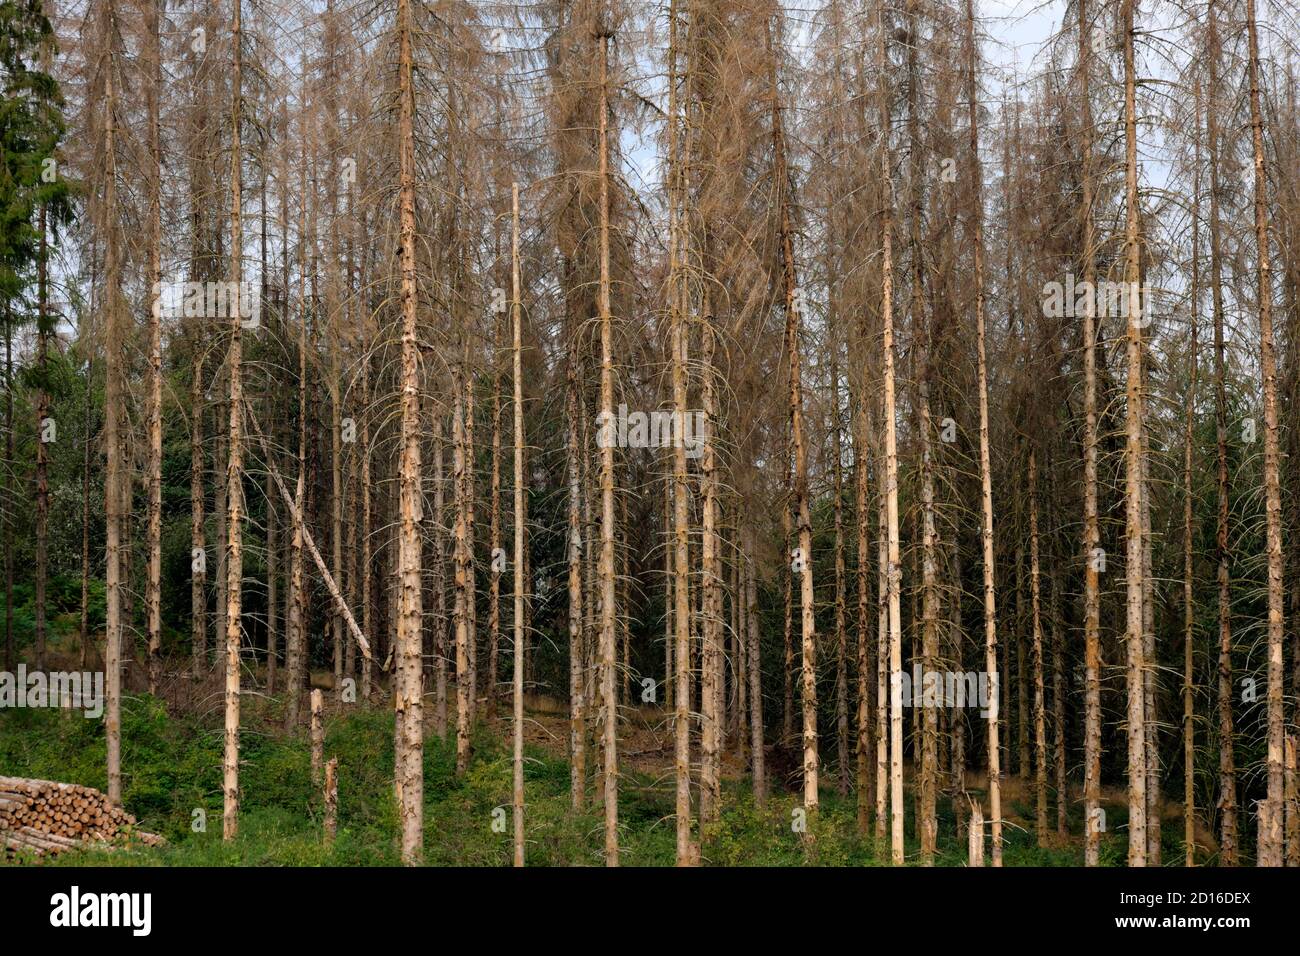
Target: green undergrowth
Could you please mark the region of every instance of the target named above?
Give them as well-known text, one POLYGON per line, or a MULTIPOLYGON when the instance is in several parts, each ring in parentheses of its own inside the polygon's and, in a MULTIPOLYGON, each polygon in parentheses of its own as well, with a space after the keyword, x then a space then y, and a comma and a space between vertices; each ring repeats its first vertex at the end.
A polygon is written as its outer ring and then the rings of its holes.
MULTIPOLYGON (((353 866, 398 865, 396 813, 392 795, 393 724, 390 712, 358 708, 326 720, 326 755, 339 761, 339 817, 337 837, 331 846, 323 841, 320 802, 310 774, 310 745, 305 732, 284 733, 273 703, 251 699, 245 708, 240 761, 241 804, 237 839, 222 841, 222 727, 187 716, 170 717, 159 702, 145 695, 124 701, 122 724, 123 803, 145 830, 165 836, 165 847, 68 853, 44 865, 353 866)), ((702 833, 702 863, 723 866, 888 866, 890 849, 857 832, 855 798, 824 788, 816 815, 802 815, 796 793, 773 793, 762 810, 756 806, 746 779, 725 780, 721 817, 702 833)), ((454 741, 429 736, 424 755, 425 864, 444 866, 503 866, 511 863, 511 761, 508 743, 480 728, 468 772, 456 777, 454 741)), ((53 710, 21 709, 0 713, 0 774, 36 777, 106 788, 103 722, 53 710)), ((524 759, 528 865, 601 865, 604 839, 602 818, 592 785, 584 811, 572 810, 568 761, 540 749, 528 748, 524 759)), ((620 862, 624 865, 670 866, 675 856, 673 779, 628 773, 621 778, 619 796, 620 862)), ((1038 849, 1032 831, 1007 826, 1005 865, 1070 866, 1083 863, 1076 839, 1065 849, 1038 849)), ((958 842, 951 806, 943 801, 939 809, 940 844, 937 865, 965 865, 966 845, 958 842)), ((1123 864, 1122 842, 1113 833, 1103 842, 1103 862, 1123 864)), ((918 861, 909 793, 907 824, 908 863, 918 861)), ((1032 821, 1032 808, 1010 807, 1032 821)))

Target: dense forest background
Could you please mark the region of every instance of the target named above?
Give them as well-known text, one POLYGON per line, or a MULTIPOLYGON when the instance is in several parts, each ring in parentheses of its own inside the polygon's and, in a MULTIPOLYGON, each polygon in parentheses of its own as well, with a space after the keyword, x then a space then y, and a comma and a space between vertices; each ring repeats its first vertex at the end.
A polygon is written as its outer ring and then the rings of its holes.
POLYGON ((1300 120, 1295 7, 1256 0, 1053 2, 1054 31, 1027 63, 988 36, 1002 5, 956 0, 485 1, 7 0, 0 7, 3 362, 4 667, 106 672, 106 718, 74 729, 46 714, 0 713, 0 771, 94 784, 169 835, 184 860, 254 862, 198 841, 190 811, 221 797, 225 840, 237 840, 242 799, 260 839, 314 822, 320 796, 306 767, 311 688, 321 689, 352 842, 334 862, 371 862, 399 831, 404 862, 619 862, 726 862, 983 862, 1046 862, 1300 865, 1295 745, 1300 709, 1300 120), (895 696, 898 674, 995 676, 998 707, 912 706, 895 696), (699 423, 692 444, 640 440, 608 424, 655 411, 699 423), (212 303, 242 285, 249 312, 212 303), (1090 310, 1079 286, 1113 284, 1090 310))

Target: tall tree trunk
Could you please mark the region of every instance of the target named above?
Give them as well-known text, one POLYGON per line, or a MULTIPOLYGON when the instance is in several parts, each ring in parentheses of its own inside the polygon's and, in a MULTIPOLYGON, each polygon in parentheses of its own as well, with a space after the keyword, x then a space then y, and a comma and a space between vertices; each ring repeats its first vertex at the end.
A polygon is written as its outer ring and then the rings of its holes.
POLYGON ((812 533, 809 503, 807 454, 804 432, 800 352, 802 298, 799 292, 793 246, 793 225, 784 127, 777 81, 777 51, 770 21, 767 35, 770 100, 779 242, 783 281, 785 321, 785 350, 789 364, 788 393, 793 461, 794 513, 798 544, 798 559, 794 564, 800 583, 801 630, 801 662, 799 671, 802 703, 803 807, 809 814, 817 811, 819 800, 818 782, 819 768, 817 725, 815 604, 813 582, 812 533))
POLYGON ((157 299, 162 290, 161 245, 162 241, 161 204, 162 161, 159 116, 162 82, 161 21, 163 0, 155 0, 149 11, 149 50, 147 62, 151 75, 147 96, 151 171, 149 175, 149 278, 155 299, 148 323, 149 337, 149 404, 147 481, 148 485, 147 530, 146 632, 147 636, 149 693, 158 695, 162 669, 161 652, 161 614, 162 376, 161 311, 157 299))
MULTIPOLYGON (((966 0, 967 37, 967 82, 969 137, 968 156, 972 181, 973 253, 979 421, 979 470, 981 486, 981 531, 985 650, 985 669, 991 680, 998 674, 997 653, 997 622, 995 576, 994 523, 992 504, 984 279, 982 172, 979 156, 979 134, 976 66, 978 57, 973 0, 966 0)), ((999 727, 1000 688, 995 682, 989 705, 987 758, 993 867, 1002 865, 999 727)))
MULTIPOLYGON (((327 284, 330 362, 329 371, 330 411, 330 511, 331 571, 336 581, 343 581, 343 545, 344 479, 342 437, 342 379, 339 342, 340 328, 338 281, 337 204, 332 198, 331 205, 330 276, 327 284)), ((344 667, 344 630, 342 617, 335 612, 331 617, 332 662, 336 694, 342 694, 344 667)), ((331 174, 331 180, 336 182, 338 174, 336 169, 331 174)))
POLYGON ((1196 861, 1195 824, 1195 771, 1194 640, 1195 636, 1193 487, 1192 480, 1194 435, 1198 378, 1198 339, 1201 297, 1200 250, 1201 86, 1199 76, 1195 82, 1194 168, 1192 197, 1191 281, 1189 380, 1186 393, 1184 411, 1184 449, 1182 483, 1183 503, 1183 590, 1184 628, 1183 715, 1184 785, 1183 802, 1185 865, 1192 868, 1196 861))
MULTIPOLYGON (((1030 660, 1031 651, 1026 640, 1025 629, 1028 616, 1025 612, 1025 587, 1026 581, 1024 547, 1016 550, 1015 575, 1016 579, 1015 604, 1016 631, 1014 644, 1017 687, 1017 699, 1016 704, 1018 755, 1018 776, 1028 786, 1032 768, 1032 718, 1030 660)), ((1019 517, 1023 521, 1023 512, 1019 517)))
POLYGON ((577 324, 569 315, 570 326, 567 332, 566 389, 568 510, 568 603, 570 718, 571 805, 575 811, 580 810, 584 802, 586 782, 586 688, 583 601, 583 552, 582 501, 580 466, 579 363, 577 348, 578 337, 577 324))
POLYGON ((829 314, 832 417, 832 448, 834 540, 834 618, 836 658, 835 682, 836 704, 837 788, 840 794, 845 796, 849 793, 850 775, 848 660, 845 597, 846 575, 843 522, 843 451, 838 359, 839 341, 836 336, 833 305, 829 314))
POLYGON ((463 439, 464 443, 463 495, 464 523, 466 620, 467 624, 468 706, 468 719, 471 730, 477 724, 478 685, 477 576, 476 547, 476 461, 475 430, 476 408, 476 381, 475 366, 471 364, 470 341, 468 334, 465 338, 463 439))
POLYGON ((423 848, 423 738, 421 617, 422 613, 420 537, 419 528, 421 518, 420 397, 418 376, 415 175, 414 139, 415 107, 410 0, 397 0, 399 129, 400 295, 402 314, 401 364, 401 454, 398 479, 400 500, 398 564, 399 599, 396 638, 394 696, 396 733, 398 744, 395 767, 401 835, 401 854, 404 865, 419 864, 423 848))
POLYGON ((1255 12, 1255 0, 1246 0, 1249 88, 1254 174, 1254 227, 1257 261, 1256 275, 1260 331, 1260 371, 1262 382, 1264 425, 1264 476, 1268 586, 1267 791, 1269 811, 1266 843, 1259 848, 1259 863, 1270 866, 1283 866, 1284 736, 1283 684, 1284 680, 1284 602, 1279 433, 1277 390, 1277 363, 1272 320, 1271 258, 1267 196, 1268 187, 1261 102, 1258 30, 1255 12))
MULTIPOLYGON (((607 866, 618 866, 618 824, 617 705, 615 678, 617 663, 615 590, 614 513, 614 451, 612 442, 605 442, 600 454, 601 538, 598 573, 600 592, 599 610, 600 614, 599 647, 602 748, 602 788, 604 803, 605 861, 607 866)), ((598 40, 600 44, 600 85, 598 158, 600 274, 598 292, 598 313, 601 351, 600 400, 604 421, 612 421, 614 413, 613 361, 613 339, 610 294, 610 223, 608 118, 609 104, 608 77, 608 43, 610 36, 601 24, 598 40)))
MULTIPOLYGON (((512 187, 512 302, 514 442, 514 472, 513 477, 514 517, 513 672, 513 791, 514 866, 524 866, 523 711, 525 638, 524 620, 524 532, 527 516, 525 509, 523 456, 524 450, 524 412, 522 386, 522 333, 521 284, 519 254, 519 188, 516 182, 512 187)), ((499 449, 499 427, 494 436, 494 446, 499 449)), ((489 687, 494 688, 494 678, 490 674, 489 687)), ((494 490, 500 483, 494 479, 494 490)))
MULTIPOLYGON (((13 671, 16 657, 16 646, 13 624, 13 551, 11 523, 7 520, 2 522, 4 543, 6 670, 13 671)), ((13 317, 7 306, 3 316, 5 340, 5 363, 4 372, 6 397, 5 408, 5 462, 15 461, 14 435, 12 339, 13 331, 13 317)), ((6 511, 13 507, 10 503, 9 469, 7 467, 0 479, 0 491, 4 494, 0 498, 6 511)))
POLYGON ((1037 463, 1035 450, 1031 448, 1029 453, 1028 476, 1028 500, 1030 527, 1030 573, 1032 628, 1033 708, 1035 759, 1036 835, 1039 847, 1046 847, 1048 835, 1047 808, 1047 756, 1045 722, 1043 634, 1041 615, 1039 525, 1037 490, 1037 463))
POLYGON ((1144 591, 1143 479, 1142 344, 1143 304, 1140 297, 1140 251, 1135 58, 1133 41, 1135 0, 1123 0, 1121 15, 1125 85, 1125 204, 1126 208, 1125 263, 1128 374, 1125 427, 1126 577, 1127 586, 1126 678, 1128 690, 1127 723, 1129 804, 1129 866, 1145 866, 1147 861, 1146 802, 1147 765, 1145 732, 1144 591))
POLYGON ((698 436, 701 442, 700 472, 701 526, 701 603, 703 611, 701 626, 701 724, 700 819, 701 825, 718 819, 721 793, 720 763, 722 743, 721 721, 722 709, 719 694, 721 687, 720 665, 725 657, 722 641, 722 567, 719 552, 717 470, 714 431, 716 424, 716 404, 714 374, 715 332, 711 310, 711 297, 706 290, 702 297, 700 370, 703 435, 698 436))
MULTIPOLYGON (((921 625, 921 673, 936 671, 938 654, 938 618, 940 613, 937 580, 937 532, 936 528, 929 361, 930 337, 921 234, 924 211, 922 149, 919 127, 919 87, 918 52, 921 34, 916 0, 908 0, 906 23, 910 40, 906 49, 909 157, 911 164, 910 254, 912 269, 910 296, 912 332, 915 344, 920 452, 920 494, 922 530, 921 579, 922 616, 921 625)), ((932 865, 937 841, 936 805, 938 741, 938 709, 926 706, 919 717, 922 721, 918 827, 923 865, 932 865)))
MULTIPOLYGON (((1158 659, 1155 646, 1155 610, 1151 518, 1150 433, 1143 428, 1142 478, 1143 596, 1144 720, 1144 743, 1147 768, 1146 796, 1147 850, 1147 866, 1161 866, 1161 780, 1157 714, 1158 692, 1158 659)), ((1142 395, 1146 394, 1146 361, 1144 353, 1142 395)))
MULTIPOLYGON (((1214 327, 1214 369, 1216 444, 1216 482, 1217 498, 1216 543, 1218 606, 1218 649, 1217 678, 1219 758, 1220 863, 1225 866, 1235 866, 1238 861, 1238 822, 1233 720, 1231 562, 1229 527, 1230 501, 1229 497, 1227 451, 1226 347, 1224 332, 1223 265, 1219 199, 1220 195, 1218 110, 1207 108, 1206 120, 1210 181, 1210 282, 1214 327)), ((1209 76, 1208 102, 1216 105, 1220 93, 1218 75, 1220 50, 1216 1, 1212 0, 1207 7, 1207 57, 1209 76)))
POLYGON ((865 355, 870 339, 864 326, 860 337, 863 354, 858 360, 864 365, 853 410, 856 426, 854 430, 854 463, 856 534, 857 635, 856 654, 857 678, 856 682, 857 704, 855 715, 856 756, 857 822, 859 834, 867 836, 872 805, 875 798, 875 747, 873 713, 870 704, 872 690, 870 681, 876 670, 875 653, 879 646, 871 640, 869 576, 871 562, 869 530, 871 515, 869 452, 872 425, 870 411, 871 400, 865 369, 865 355))
MULTIPOLYGON (((49 395, 47 387, 48 319, 49 310, 47 272, 48 268, 47 221, 46 207, 42 203, 38 214, 37 303, 38 307, 37 328, 37 365, 39 378, 36 421, 38 438, 35 482, 36 488, 36 560, 34 590, 35 653, 37 670, 44 671, 46 664, 46 587, 48 555, 48 524, 49 502, 48 463, 46 430, 49 413, 49 395)), ((12 435, 12 417, 9 430, 12 435)))
POLYGON ((191 465, 190 471, 191 533, 191 612, 192 672, 195 679, 200 678, 207 667, 207 573, 204 482, 205 456, 203 449, 205 406, 203 387, 205 338, 196 329, 194 341, 197 354, 192 369, 190 435, 191 465))
MULTIPOLYGON (((794 683, 795 679, 793 641, 793 575, 784 575, 783 604, 783 686, 782 745, 787 746, 792 742, 794 734, 794 683)), ((782 518, 782 542, 784 553, 789 553, 793 539, 793 519, 791 509, 791 471, 788 453, 786 453, 782 486, 784 492, 782 518)))
MULTIPOLYGON (((264 485, 266 546, 265 554, 266 572, 266 692, 273 695, 276 673, 277 613, 278 587, 278 532, 273 477, 274 458, 267 456, 264 485)), ((266 303, 270 283, 267 250, 268 219, 267 214, 267 176, 265 164, 266 157, 265 152, 258 158, 262 174, 259 191, 260 207, 260 252, 259 303, 266 303)), ((268 424, 273 437, 278 416, 273 404, 268 413, 268 424)), ((274 394, 273 373, 267 368, 266 396, 269 400, 274 394)), ((277 316, 280 322, 279 334, 284 325, 282 314, 277 316)))
POLYGON ((434 587, 436 631, 434 636, 435 674, 435 732, 440 740, 445 740, 448 728, 448 702, 447 687, 449 655, 446 607, 446 572, 444 454, 441 410, 433 414, 432 437, 434 468, 434 587))
MULTIPOLYGON (((240 657, 242 630, 242 435, 243 409, 241 355, 241 327, 243 318, 238 307, 232 307, 231 334, 228 356, 229 392, 229 442, 226 483, 225 721, 223 771, 223 839, 229 843, 237 837, 239 800, 238 772, 240 721, 240 657)), ((242 281, 241 138, 242 80, 242 0, 235 0, 232 28, 232 50, 234 58, 231 115, 232 132, 230 202, 230 279, 233 289, 238 289, 242 281)))
MULTIPOLYGON (((903 720, 901 696, 902 655, 901 640, 901 565, 899 527, 897 429, 893 309, 893 257, 892 253, 893 207, 890 89, 887 78, 889 37, 886 32, 884 2, 877 4, 878 30, 878 93, 879 125, 882 137, 881 164, 884 198, 882 205, 881 311, 883 336, 882 409, 884 436, 883 502, 885 530, 883 551, 888 609, 889 746, 889 800, 891 819, 891 858, 894 865, 902 865, 904 861, 903 742, 903 720)), ((883 687, 879 687, 882 708, 884 704, 883 687)))
MULTIPOLYGON (((670 591, 672 602, 671 665, 668 672, 673 683, 671 697, 673 711, 675 795, 675 856, 678 867, 692 864, 693 848, 691 839, 690 712, 692 659, 690 620, 689 561, 689 494, 685 443, 675 440, 672 452, 671 487, 671 563, 670 591)), ((688 288, 682 260, 688 234, 684 224, 686 172, 689 165, 688 145, 680 142, 677 83, 678 17, 676 0, 670 0, 669 25, 670 96, 669 111, 669 258, 670 372, 674 422, 680 427, 687 414, 687 368, 689 345, 684 313, 689 309, 688 288)))
POLYGON ((765 752, 761 681, 761 638, 757 606, 757 578, 756 553, 752 530, 747 535, 749 545, 744 556, 745 605, 740 624, 748 632, 747 673, 749 690, 752 775, 755 803, 761 809, 766 803, 765 752))
MULTIPOLYGON (((106 371, 104 441, 107 456, 105 484, 106 546, 105 586, 106 590, 105 648, 105 734, 108 801, 114 805, 121 805, 121 648, 123 627, 122 612, 122 507, 123 461, 117 410, 122 406, 124 388, 122 364, 123 333, 121 328, 122 284, 116 192, 117 169, 115 63, 110 41, 105 78, 104 116, 105 120, 104 174, 105 244, 106 371)), ((108 37, 114 37, 118 28, 116 11, 111 0, 107 5, 108 37)))
MULTIPOLYGON (((5 418, 5 462, 10 463, 15 461, 14 403, 14 386, 12 346, 14 319, 11 311, 6 307, 4 318, 5 328, 5 367, 4 371, 6 399, 5 418)), ((6 519, 3 523, 4 531, 5 620, 6 647, 11 649, 14 645, 13 610, 14 577, 13 568, 13 534, 12 523, 6 519)), ((14 507, 10 503, 11 491, 7 467, 3 479, 3 500, 6 511, 14 507)))
POLYGON ((465 474, 468 467, 465 436, 465 408, 464 363, 459 361, 452 369, 453 406, 452 413, 453 468, 452 473, 453 508, 454 513, 453 534, 455 649, 456 660, 457 748, 456 772, 459 776, 467 771, 471 750, 473 682, 470 655, 473 638, 470 612, 473 596, 469 583, 470 544, 467 539, 466 488, 465 474))
MULTIPOLYGON (((891 707, 892 683, 889 646, 891 637, 887 497, 887 469, 883 454, 884 438, 873 429, 870 416, 867 426, 873 437, 878 489, 876 497, 877 542, 876 717, 876 817, 874 834, 878 847, 884 844, 892 790, 892 765, 890 756, 892 725, 891 707)), ((883 422, 883 372, 882 368, 882 418, 883 422)), ((882 280, 885 262, 882 258, 882 280)))
MULTIPOLYGON (((89 654, 89 591, 90 569, 91 448, 93 437, 93 353, 86 355, 84 385, 82 468, 81 562, 80 616, 79 621, 79 666, 84 670, 88 666, 89 654)), ((90 250, 90 307, 97 315, 97 243, 92 239, 90 250)), ((14 667, 12 646, 7 646, 6 666, 10 671, 14 667)))
POLYGON ((266 687, 268 696, 274 694, 277 675, 278 638, 279 572, 279 533, 272 477, 268 468, 264 488, 267 512, 266 517, 266 545, 267 605, 266 612, 267 630, 266 687))
MULTIPOLYGON (((87 668, 89 648, 90 515, 91 494, 90 487, 93 404, 93 359, 87 355, 84 381, 85 395, 83 427, 81 553, 81 578, 79 636, 79 664, 83 670, 87 668)), ((9 661, 7 668, 12 670, 13 664, 9 661)), ((92 278, 94 274, 94 267, 92 263, 92 278)))
MULTIPOLYGON (((327 157, 329 233, 327 254, 328 262, 325 284, 326 301, 325 310, 329 356, 328 360, 327 387, 329 392, 330 516, 331 571, 335 580, 341 583, 343 575, 344 478, 342 428, 342 382, 341 355, 342 295, 340 270, 339 203, 339 183, 341 176, 338 161, 339 146, 337 53, 338 27, 333 0, 327 0, 323 29, 324 75, 323 103, 325 148, 327 157)), ((345 642, 343 620, 339 614, 330 614, 331 646, 335 693, 342 696, 345 659, 345 642)))
MULTIPOLYGON (((670 466, 667 470, 669 479, 664 482, 663 514, 664 518, 664 569, 663 573, 664 589, 664 619, 665 675, 663 689, 663 705, 666 711, 674 711, 674 691, 675 683, 674 666, 675 644, 674 638, 675 628, 673 609, 674 600, 673 596, 674 582, 673 573, 675 550, 673 546, 673 485, 670 466)), ((581 570, 571 567, 571 576, 576 574, 579 587, 581 582, 581 570)), ((670 291, 670 299, 674 298, 670 291)))
MULTIPOLYGON (((1067 808, 1069 797, 1066 766, 1067 762, 1068 728, 1066 713, 1066 673, 1065 668, 1064 629, 1061 612, 1060 562, 1053 547, 1053 573, 1050 586, 1050 617, 1052 652, 1052 683, 1054 739, 1054 757, 1056 804, 1056 824, 1057 836, 1063 841, 1068 837, 1067 808)), ((1049 493, 1054 505, 1057 497, 1049 493)))
POLYGON ((306 301, 307 267, 306 251, 307 243, 306 229, 307 135, 303 129, 300 159, 300 192, 302 196, 298 213, 299 277, 297 310, 299 322, 297 356, 297 393, 298 409, 297 432, 297 479, 295 493, 295 514, 290 546, 289 588, 286 603, 286 635, 285 680, 287 688, 286 726, 292 727, 300 719, 303 678, 308 653, 305 586, 303 558, 306 484, 307 480, 307 324, 306 301))
MULTIPOLYGON (((1101 710, 1100 705, 1100 613, 1098 488, 1097 469, 1098 419, 1096 387, 1096 339, 1095 296, 1086 296, 1083 329, 1084 425, 1083 526, 1084 572, 1084 681, 1085 685, 1084 772, 1084 832, 1085 866, 1097 866, 1099 861, 1101 810, 1100 797, 1101 710)), ((1078 0, 1078 62, 1081 110, 1082 156, 1081 202, 1083 279, 1088 288, 1095 288, 1094 232, 1093 227, 1093 125, 1089 83, 1093 30, 1087 0, 1078 0)))
MULTIPOLYGON (((374 626, 373 594, 372 507, 371 480, 372 476, 370 418, 370 361, 368 356, 362 361, 361 374, 362 418, 361 441, 361 534, 362 544, 361 595, 363 619, 362 627, 368 637, 378 642, 374 626)), ((361 667, 362 700, 367 703, 372 699, 373 663, 370 656, 363 655, 361 667)), ((436 616, 437 633, 444 632, 444 616, 439 612, 436 616)), ((363 272, 361 286, 364 289, 368 259, 363 259, 363 272)), ((364 348, 369 349, 369 336, 368 332, 363 338, 364 348)), ((438 660, 443 656, 435 644, 435 654, 438 660)))
POLYGON ((496 718, 498 663, 501 625, 500 618, 500 572, 497 559, 501 546, 501 389, 500 349, 501 322, 493 317, 492 392, 491 416, 492 422, 489 487, 490 499, 489 530, 489 549, 491 564, 489 570, 488 623, 488 670, 486 682, 487 694, 487 715, 490 722, 496 718))

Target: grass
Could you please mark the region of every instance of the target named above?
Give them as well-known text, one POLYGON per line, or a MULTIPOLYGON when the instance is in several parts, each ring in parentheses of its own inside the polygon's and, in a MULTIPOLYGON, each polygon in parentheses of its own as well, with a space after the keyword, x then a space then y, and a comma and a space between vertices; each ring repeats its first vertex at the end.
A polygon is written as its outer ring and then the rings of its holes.
MULTIPOLYGON (((221 728, 189 716, 169 716, 158 701, 143 695, 123 702, 123 803, 144 829, 167 837, 166 846, 126 851, 93 850, 62 855, 46 865, 309 866, 397 866, 396 815, 392 794, 393 726, 390 712, 357 708, 326 720, 326 755, 339 759, 339 818, 337 839, 329 846, 323 842, 319 798, 311 783, 309 742, 305 732, 283 733, 274 702, 247 700, 241 742, 241 802, 238 839, 222 841, 221 728)), ((720 819, 703 832, 703 862, 725 866, 872 866, 889 864, 889 851, 857 833, 855 798, 824 789, 819 813, 807 820, 807 836, 796 832, 797 796, 775 793, 760 811, 745 780, 726 780, 720 819)), ((444 742, 431 735, 424 750, 426 865, 505 866, 511 862, 511 759, 505 743, 481 729, 475 741, 475 758, 462 778, 455 774, 454 739, 444 742)), ((0 772, 106 788, 103 723, 51 709, 14 709, 0 714, 0 772)), ((604 823, 594 797, 581 813, 571 810, 568 761, 542 749, 528 748, 524 767, 528 865, 600 865, 604 823)), ((620 855, 623 865, 671 866, 675 852, 673 781, 629 772, 620 780, 620 855)), ((1081 866, 1077 841, 1062 849, 1038 849, 1031 831, 1009 826, 1005 831, 1005 865, 1081 866)), ((957 844, 951 805, 941 803, 939 865, 964 865, 967 847, 957 844)), ((1123 832, 1106 834, 1102 861, 1123 864, 1123 832)), ((911 813, 907 820, 909 862, 917 855, 911 813)), ((1032 808, 1011 806, 1008 813, 1032 819, 1032 808)))

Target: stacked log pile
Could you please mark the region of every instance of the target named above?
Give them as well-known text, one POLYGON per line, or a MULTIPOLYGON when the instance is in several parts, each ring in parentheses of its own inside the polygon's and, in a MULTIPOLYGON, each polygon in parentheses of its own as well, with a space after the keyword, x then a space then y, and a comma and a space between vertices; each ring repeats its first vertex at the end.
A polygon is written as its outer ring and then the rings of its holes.
POLYGON ((137 821, 131 814, 111 805, 106 795, 93 788, 47 780, 0 776, 0 840, 7 851, 29 851, 37 855, 54 854, 93 843, 112 844, 130 835, 147 845, 156 845, 164 841, 157 835, 132 831, 137 821))

